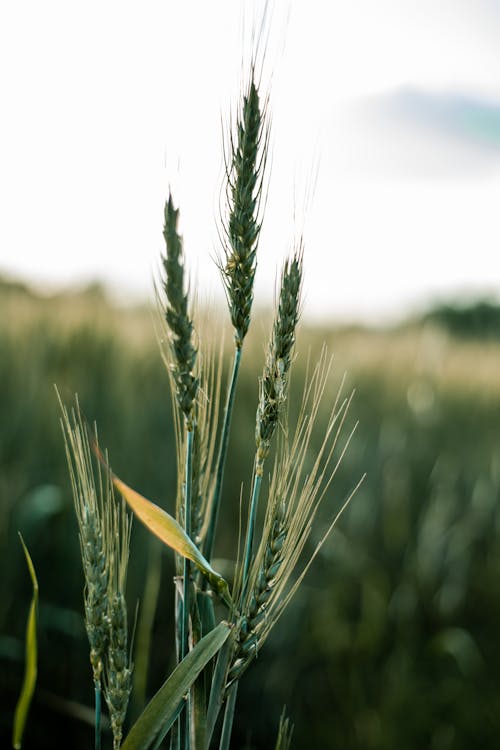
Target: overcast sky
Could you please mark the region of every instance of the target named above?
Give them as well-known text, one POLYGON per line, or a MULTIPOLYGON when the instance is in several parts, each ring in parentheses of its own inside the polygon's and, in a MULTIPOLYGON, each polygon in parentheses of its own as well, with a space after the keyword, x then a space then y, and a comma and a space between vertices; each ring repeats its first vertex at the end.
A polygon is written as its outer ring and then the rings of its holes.
MULTIPOLYGON (((306 250, 305 315, 378 320, 401 314, 431 300, 459 293, 500 293, 500 1, 490 0, 275 0, 269 13, 264 88, 269 89, 272 118, 272 162, 267 210, 261 242, 256 298, 264 302, 272 297, 276 272, 298 231, 304 229, 306 250)), ((251 30, 262 16, 263 3, 228 0, 144 0, 134 2, 107 0, 5 0, 0 6, 0 271, 50 286, 101 279, 114 287, 124 301, 150 296, 162 246, 162 208, 170 185, 181 210, 185 249, 193 276, 217 297, 221 286, 212 259, 218 248, 216 226, 221 180, 222 123, 235 105, 241 81, 242 60, 248 60, 251 30)))

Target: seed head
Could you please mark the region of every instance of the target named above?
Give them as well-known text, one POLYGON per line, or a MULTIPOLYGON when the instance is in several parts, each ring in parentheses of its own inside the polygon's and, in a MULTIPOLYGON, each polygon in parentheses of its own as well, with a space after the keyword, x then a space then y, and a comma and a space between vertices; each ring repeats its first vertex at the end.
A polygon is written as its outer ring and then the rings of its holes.
POLYGON ((100 474, 96 485, 87 433, 81 419, 77 401, 76 406, 70 415, 61 403, 62 417, 61 421, 73 494, 74 505, 78 523, 81 555, 85 582, 84 594, 85 624, 90 647, 90 658, 95 685, 100 685, 108 639, 107 611, 108 599, 109 567, 107 553, 109 529, 106 518, 107 497, 103 491, 100 474))
POLYGON ((178 404, 188 423, 191 423, 193 415, 193 406, 196 398, 198 386, 198 380, 194 373, 197 352, 192 342, 193 336, 193 325, 188 313, 188 298, 184 290, 184 272, 182 239, 177 230, 179 210, 175 208, 170 194, 164 210, 165 222, 163 232, 166 244, 166 256, 162 259, 165 273, 163 285, 167 300, 165 311, 166 320, 170 333, 170 338, 173 357, 172 371, 176 387, 176 396, 178 404))
POLYGON ((260 635, 267 615, 267 606, 282 564, 282 552, 287 533, 285 506, 283 502, 278 502, 267 541, 259 560, 257 572, 254 577, 254 582, 250 595, 246 596, 242 608, 243 612, 237 646, 232 665, 228 675, 228 683, 240 678, 244 671, 257 654, 260 644, 260 635))
POLYGON ((300 294, 302 274, 302 251, 300 250, 285 265, 282 273, 279 303, 263 374, 260 383, 260 395, 256 421, 256 440, 257 452, 256 471, 261 474, 264 461, 268 454, 272 437, 278 423, 280 410, 287 397, 289 372, 291 365, 297 325, 300 312, 300 294))
MULTIPOLYGON (((125 717, 131 691, 133 666, 131 662, 128 646, 127 610, 125 596, 131 525, 129 516, 126 511, 124 501, 113 502, 110 518, 109 548, 108 552, 109 564, 108 605, 107 619, 108 627, 108 645, 105 662, 105 696, 110 716, 115 750, 120 748, 125 717)), ((110 494, 114 492, 111 483, 110 494)))
POLYGON ((259 214, 260 201, 262 193, 263 175, 268 149, 268 131, 265 125, 265 112, 261 105, 253 71, 247 91, 244 95, 234 134, 230 135, 229 152, 227 163, 227 185, 228 219, 224 222, 225 238, 224 246, 225 261, 220 264, 232 322, 235 332, 236 347, 241 348, 250 323, 250 316, 253 299, 253 287, 256 268, 256 254, 261 225, 259 214))

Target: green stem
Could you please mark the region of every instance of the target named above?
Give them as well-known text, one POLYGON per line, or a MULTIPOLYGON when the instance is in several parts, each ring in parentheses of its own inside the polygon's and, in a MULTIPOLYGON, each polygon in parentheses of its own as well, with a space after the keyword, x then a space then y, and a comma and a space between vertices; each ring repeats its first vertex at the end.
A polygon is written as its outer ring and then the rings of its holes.
POLYGON ((238 686, 238 682, 236 680, 229 688, 225 711, 219 750, 229 750, 236 703, 238 686))
POLYGON ((145 704, 148 672, 150 658, 154 620, 161 580, 161 547, 151 538, 148 548, 148 565, 143 599, 137 631, 137 645, 135 651, 135 662, 133 674, 134 684, 132 693, 134 704, 134 714, 138 715, 145 704))
POLYGON ((101 687, 100 682, 95 681, 94 685, 95 689, 95 750, 101 750, 101 687))
MULTIPOLYGON (((192 460, 194 429, 188 427, 186 433, 186 455, 185 478, 184 507, 184 513, 185 521, 184 526, 186 534, 191 537, 191 505, 192 483, 192 460)), ((182 626, 181 629, 181 660, 188 654, 189 648, 189 621, 191 608, 190 595, 190 561, 184 557, 183 578, 182 626)), ((181 737, 181 746, 186 750, 190 750, 190 707, 191 701, 188 699, 184 713, 181 717, 181 737)))
MULTIPOLYGON (((186 435, 186 456, 185 479, 184 506, 184 526, 186 534, 191 537, 191 505, 192 483, 192 456, 194 429, 188 429, 186 435)), ((183 590, 182 617, 181 644, 181 659, 185 657, 188 652, 189 630, 189 616, 190 612, 189 589, 190 563, 188 559, 184 557, 183 590)))
POLYGON ((216 481, 210 511, 210 518, 204 548, 204 555, 210 563, 213 550, 215 535, 218 519, 223 482, 225 465, 229 440, 230 428, 234 403, 236 385, 241 358, 242 351, 241 347, 236 347, 234 357, 233 368, 226 401, 217 465, 216 481))
POLYGON ((257 512, 259 498, 262 480, 262 475, 260 472, 255 474, 254 479, 251 503, 245 544, 244 563, 242 579, 242 598, 244 597, 247 584, 252 555, 253 542, 257 512))

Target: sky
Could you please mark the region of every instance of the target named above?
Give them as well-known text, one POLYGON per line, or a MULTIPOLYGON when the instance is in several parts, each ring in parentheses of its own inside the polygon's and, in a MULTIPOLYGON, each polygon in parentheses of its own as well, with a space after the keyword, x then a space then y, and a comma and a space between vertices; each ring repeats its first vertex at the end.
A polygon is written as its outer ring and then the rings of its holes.
MULTIPOLYGON (((267 5, 264 28, 266 50, 261 89, 269 95, 271 150, 267 202, 260 244, 255 296, 262 305, 272 301, 280 266, 302 233, 305 247, 304 316, 316 319, 393 320, 441 299, 500 294, 499 216, 500 176, 500 0, 277 0, 267 5)), ((222 180, 222 134, 236 107, 252 49, 252 33, 260 28, 266 4, 258 0, 144 0, 135 2, 108 0, 7 0, 0 5, 0 204, 0 274, 26 279, 49 291, 64 285, 103 280, 122 303, 153 298, 153 280, 158 278, 162 240, 163 205, 170 188, 181 213, 181 226, 191 281, 204 296, 222 299, 222 288, 214 260, 219 250, 217 230, 222 180)))

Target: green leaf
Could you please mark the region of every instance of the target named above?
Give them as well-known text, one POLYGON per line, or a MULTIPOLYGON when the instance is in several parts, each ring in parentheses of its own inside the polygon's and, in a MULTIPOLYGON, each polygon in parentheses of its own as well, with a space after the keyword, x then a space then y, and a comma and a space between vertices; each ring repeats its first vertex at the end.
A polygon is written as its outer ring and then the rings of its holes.
POLYGON ((37 617, 38 595, 38 583, 33 563, 21 534, 19 534, 33 586, 33 595, 28 616, 26 631, 25 671, 22 689, 15 710, 12 741, 13 748, 17 750, 22 747, 22 739, 28 713, 35 687, 37 675, 37 617))
POLYGON ((211 689, 207 711, 206 730, 206 734, 207 746, 209 746, 223 702, 225 693, 226 680, 231 656, 234 654, 234 642, 235 635, 233 634, 226 642, 219 652, 211 683, 211 689))
POLYGON ((221 622, 216 628, 203 638, 199 642, 188 654, 176 668, 146 707, 141 715, 131 729, 125 741, 122 746, 122 750, 148 750, 153 742, 157 741, 160 734, 164 737, 169 730, 185 704, 186 697, 193 683, 204 668, 220 649, 227 639, 232 628, 227 622, 221 622))
MULTIPOLYGON (((208 744, 206 740, 206 710, 208 702, 209 688, 212 678, 212 671, 208 664, 206 669, 202 672, 192 686, 190 711, 192 746, 196 748, 205 749, 208 744)), ((192 624, 192 636, 194 645, 200 641, 202 637, 213 630, 215 626, 215 618, 212 592, 197 590, 192 600, 191 620, 192 624)))

